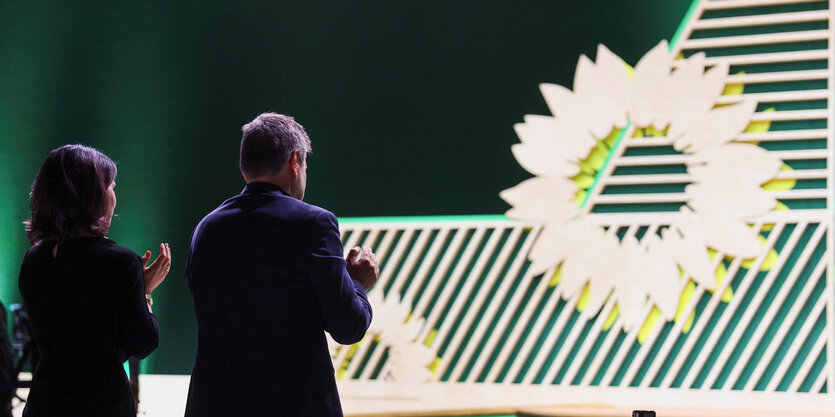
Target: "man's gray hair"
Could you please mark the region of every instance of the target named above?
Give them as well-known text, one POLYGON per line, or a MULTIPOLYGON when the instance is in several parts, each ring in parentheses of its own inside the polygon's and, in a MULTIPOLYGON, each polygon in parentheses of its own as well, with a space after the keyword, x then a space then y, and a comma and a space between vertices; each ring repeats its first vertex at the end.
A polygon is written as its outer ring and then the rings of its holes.
POLYGON ((240 151, 240 169, 249 178, 255 178, 265 175, 272 175, 281 170, 293 151, 299 151, 301 162, 304 163, 307 154, 312 151, 309 137, 302 126, 295 121, 293 117, 270 112, 261 114, 251 122, 246 124, 242 128, 242 137, 240 151))

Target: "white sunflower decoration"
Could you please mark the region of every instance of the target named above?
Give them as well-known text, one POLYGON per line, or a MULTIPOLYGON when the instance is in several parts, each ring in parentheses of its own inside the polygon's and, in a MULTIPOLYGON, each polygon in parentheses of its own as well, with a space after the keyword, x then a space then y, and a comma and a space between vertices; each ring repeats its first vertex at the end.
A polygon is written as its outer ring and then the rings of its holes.
MULTIPOLYGON (((764 128, 750 124, 757 103, 743 100, 731 105, 716 105, 727 86, 728 66, 720 63, 706 70, 704 53, 682 60, 675 60, 665 40, 643 56, 633 69, 601 44, 595 62, 582 55, 577 66, 573 91, 559 85, 543 84, 540 89, 553 116, 528 115, 515 128, 521 142, 511 148, 520 165, 535 176, 499 194, 513 207, 506 214, 511 218, 543 222, 544 226, 529 254, 533 274, 555 271, 554 282, 559 281, 558 293, 566 299, 584 293, 586 315, 596 315, 608 298, 613 297, 627 331, 644 322, 644 305, 649 300, 661 318, 673 321, 688 285, 700 285, 711 291, 717 287, 717 270, 712 255, 718 252, 729 258, 752 259, 762 251, 761 235, 750 227, 752 219, 780 207, 778 202, 763 189, 784 165, 781 160, 755 144, 737 141, 742 131, 764 128), (658 233, 648 233, 640 240, 627 236, 621 242, 613 228, 605 229, 592 222, 595 175, 601 175, 587 165, 598 168, 621 143, 621 139, 645 136, 667 136, 676 151, 683 154, 690 183, 684 188, 686 203, 658 233)), ((652 213, 646 213, 646 224, 654 222, 652 213)))
POLYGON ((424 323, 424 318, 410 318, 411 304, 400 300, 399 296, 393 294, 385 298, 379 290, 369 295, 369 301, 373 307, 374 317, 364 339, 358 343, 349 347, 331 346, 331 352, 337 352, 342 348, 350 349, 342 362, 337 365, 337 379, 344 379, 348 377, 346 372, 352 360, 360 360, 354 356, 360 346, 370 340, 379 344, 376 349, 387 350, 388 355, 378 377, 380 380, 395 383, 399 389, 408 390, 417 384, 429 381, 433 375, 428 367, 435 358, 434 351, 416 340, 424 323))

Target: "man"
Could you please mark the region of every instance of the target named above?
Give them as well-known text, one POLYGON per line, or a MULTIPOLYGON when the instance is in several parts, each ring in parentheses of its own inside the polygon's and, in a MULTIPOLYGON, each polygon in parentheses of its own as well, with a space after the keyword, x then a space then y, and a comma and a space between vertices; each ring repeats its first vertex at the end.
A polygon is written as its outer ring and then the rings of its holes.
POLYGON ((369 248, 353 248, 345 260, 335 215, 323 209, 302 202, 306 185, 306 157, 310 150, 310 141, 304 129, 291 117, 265 112, 243 128, 240 155, 240 169, 247 184, 242 193, 227 200, 202 220, 192 233, 187 270, 198 323, 198 347, 190 383, 186 417, 232 416, 343 416, 324 330, 341 344, 352 344, 362 339, 373 315, 365 292, 376 282, 379 272, 374 254, 369 248))

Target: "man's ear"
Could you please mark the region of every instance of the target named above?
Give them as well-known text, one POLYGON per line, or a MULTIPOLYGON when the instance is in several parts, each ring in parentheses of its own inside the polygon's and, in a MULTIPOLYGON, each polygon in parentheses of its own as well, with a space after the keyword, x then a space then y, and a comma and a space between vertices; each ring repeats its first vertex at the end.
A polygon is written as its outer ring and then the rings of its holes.
POLYGON ((241 173, 246 183, 249 183, 249 180, 243 170, 241 170, 241 173))
POLYGON ((301 168, 300 158, 300 154, 298 150, 295 150, 291 152, 289 163, 290 161, 290 169, 293 176, 295 177, 299 175, 299 171, 301 168))

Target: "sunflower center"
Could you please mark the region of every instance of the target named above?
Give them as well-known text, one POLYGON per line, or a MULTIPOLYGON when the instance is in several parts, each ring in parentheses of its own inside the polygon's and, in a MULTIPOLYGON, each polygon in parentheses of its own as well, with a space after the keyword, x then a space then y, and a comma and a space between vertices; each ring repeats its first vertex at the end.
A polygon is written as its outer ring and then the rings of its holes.
POLYGON ((614 126, 606 138, 600 139, 585 158, 579 162, 580 173, 572 178, 577 187, 574 202, 584 211, 590 213, 677 212, 687 200, 684 191, 689 182, 685 156, 682 152, 676 151, 667 139, 667 127, 643 126, 633 126, 630 121, 623 129, 614 126))

